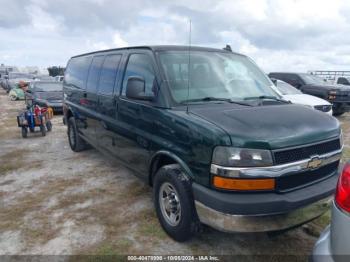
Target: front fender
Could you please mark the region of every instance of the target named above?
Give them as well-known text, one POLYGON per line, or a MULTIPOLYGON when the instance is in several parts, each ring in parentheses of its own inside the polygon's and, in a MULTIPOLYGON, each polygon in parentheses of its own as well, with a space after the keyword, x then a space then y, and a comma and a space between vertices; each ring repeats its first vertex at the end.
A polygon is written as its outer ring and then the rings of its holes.
POLYGON ((194 176, 191 170, 185 162, 179 157, 175 154, 169 151, 163 150, 161 150, 154 153, 151 158, 149 168, 149 182, 151 186, 152 184, 153 176, 155 172, 154 172, 153 168, 156 163, 156 161, 160 159, 160 157, 164 156, 172 159, 175 163, 179 164, 185 173, 185 174, 189 179, 193 180, 194 178, 194 176))

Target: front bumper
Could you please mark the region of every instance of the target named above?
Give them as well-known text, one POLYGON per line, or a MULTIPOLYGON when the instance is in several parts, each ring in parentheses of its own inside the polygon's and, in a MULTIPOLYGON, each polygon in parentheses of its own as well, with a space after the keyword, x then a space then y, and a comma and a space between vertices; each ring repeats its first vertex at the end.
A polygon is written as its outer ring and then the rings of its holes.
POLYGON ((193 193, 198 216, 201 222, 221 231, 228 232, 264 232, 284 230, 304 224, 318 217, 327 211, 329 208, 338 178, 338 173, 324 180, 300 189, 285 193, 269 192, 242 193, 236 192, 224 192, 211 189, 195 183, 192 184, 193 193))
POLYGON ((220 231, 227 232, 267 232, 283 230, 298 226, 308 222, 324 214, 328 209, 332 200, 332 197, 328 197, 302 208, 290 212, 285 214, 252 216, 238 215, 225 214, 208 207, 195 200, 195 204, 198 216, 201 222, 210 226, 220 231))

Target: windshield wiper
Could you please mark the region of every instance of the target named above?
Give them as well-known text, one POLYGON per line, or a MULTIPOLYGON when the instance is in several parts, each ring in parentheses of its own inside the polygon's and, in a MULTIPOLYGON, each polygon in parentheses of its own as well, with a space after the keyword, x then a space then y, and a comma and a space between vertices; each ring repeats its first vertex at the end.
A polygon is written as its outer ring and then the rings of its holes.
POLYGON ((182 104, 194 102, 205 102, 218 101, 222 101, 236 104, 246 106, 252 106, 252 105, 245 103, 236 101, 228 98, 224 98, 208 97, 203 97, 205 98, 189 99, 181 102, 182 104))
POLYGON ((247 97, 243 99, 246 100, 261 100, 268 99, 278 101, 284 103, 290 103, 290 102, 283 99, 278 98, 278 97, 273 96, 269 96, 261 95, 263 96, 251 97, 247 97))

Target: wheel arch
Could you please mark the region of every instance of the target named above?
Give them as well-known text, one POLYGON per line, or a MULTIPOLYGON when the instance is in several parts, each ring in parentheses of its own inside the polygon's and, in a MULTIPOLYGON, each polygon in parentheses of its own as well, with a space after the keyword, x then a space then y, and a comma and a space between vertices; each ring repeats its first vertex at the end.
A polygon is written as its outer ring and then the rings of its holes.
POLYGON ((67 120, 71 117, 73 116, 73 112, 72 112, 71 108, 68 107, 66 112, 65 115, 67 120))
POLYGON ((175 154, 169 151, 161 150, 153 154, 151 158, 150 164, 149 167, 149 176, 148 181, 150 186, 153 186, 153 180, 154 176, 156 173, 162 166, 170 164, 179 164, 180 166, 183 170, 185 174, 189 179, 193 179, 193 174, 187 164, 179 157, 175 154))

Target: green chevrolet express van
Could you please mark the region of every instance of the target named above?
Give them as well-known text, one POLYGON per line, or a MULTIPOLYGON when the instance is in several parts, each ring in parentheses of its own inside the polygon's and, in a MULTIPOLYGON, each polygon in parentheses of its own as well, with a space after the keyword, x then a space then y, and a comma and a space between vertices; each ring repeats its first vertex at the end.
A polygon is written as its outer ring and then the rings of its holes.
POLYGON ((202 223, 225 232, 258 232, 281 231, 301 225, 318 217, 328 209, 336 184, 342 149, 342 136, 338 121, 327 114, 285 101, 270 87, 274 84, 247 56, 225 50, 199 47, 177 46, 142 46, 101 51, 75 56, 69 60, 64 77, 64 116, 68 129, 68 138, 71 149, 77 152, 93 146, 112 159, 124 164, 153 187, 155 209, 161 225, 166 232, 177 241, 185 241, 198 232, 202 223))

